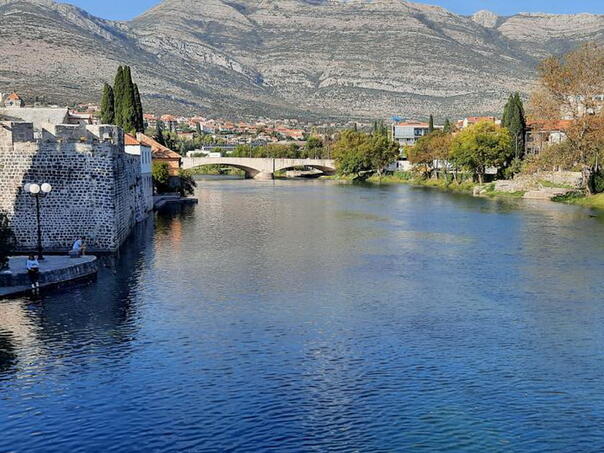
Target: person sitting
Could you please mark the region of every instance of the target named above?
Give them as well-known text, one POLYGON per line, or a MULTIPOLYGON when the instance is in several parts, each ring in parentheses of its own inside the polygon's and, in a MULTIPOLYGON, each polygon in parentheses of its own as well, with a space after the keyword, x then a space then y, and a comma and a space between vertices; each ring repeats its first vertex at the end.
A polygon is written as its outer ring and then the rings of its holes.
POLYGON ((39 289, 39 279, 40 275, 39 268, 39 261, 34 255, 30 255, 26 262, 26 268, 31 284, 33 290, 39 289))
POLYGON ((85 237, 81 237, 77 239, 76 239, 69 254, 71 258, 77 258, 83 256, 85 253, 85 237))

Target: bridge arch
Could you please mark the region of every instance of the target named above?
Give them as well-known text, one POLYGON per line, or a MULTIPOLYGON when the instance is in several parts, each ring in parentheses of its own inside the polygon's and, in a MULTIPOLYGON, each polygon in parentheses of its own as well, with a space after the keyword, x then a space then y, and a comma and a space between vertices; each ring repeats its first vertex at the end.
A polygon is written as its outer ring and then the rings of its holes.
POLYGON ((335 161, 327 159, 294 159, 272 158, 249 158, 227 157, 187 157, 182 159, 182 165, 183 169, 189 169, 201 166, 213 165, 228 166, 241 169, 246 173, 246 177, 263 180, 273 179, 275 172, 297 167, 306 167, 315 168, 327 174, 333 174, 335 171, 335 161))
POLYGON ((244 171, 246 179, 252 179, 256 178, 262 172, 252 167, 228 162, 226 163, 201 163, 192 167, 187 166, 186 168, 183 166, 184 169, 200 168, 201 167, 213 166, 228 167, 238 169, 244 171))

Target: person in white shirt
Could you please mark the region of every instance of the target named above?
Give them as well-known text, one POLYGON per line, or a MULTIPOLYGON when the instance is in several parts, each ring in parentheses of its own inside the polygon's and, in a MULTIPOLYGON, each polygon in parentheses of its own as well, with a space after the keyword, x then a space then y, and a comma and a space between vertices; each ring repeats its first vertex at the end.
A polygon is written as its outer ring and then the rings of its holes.
POLYGON ((39 268, 39 261, 34 255, 30 255, 26 262, 26 267, 31 284, 32 289, 39 289, 39 275, 40 277, 39 268))
POLYGON ((79 257, 85 254, 85 237, 82 237, 77 239, 74 243, 70 252, 70 256, 75 257, 79 257))

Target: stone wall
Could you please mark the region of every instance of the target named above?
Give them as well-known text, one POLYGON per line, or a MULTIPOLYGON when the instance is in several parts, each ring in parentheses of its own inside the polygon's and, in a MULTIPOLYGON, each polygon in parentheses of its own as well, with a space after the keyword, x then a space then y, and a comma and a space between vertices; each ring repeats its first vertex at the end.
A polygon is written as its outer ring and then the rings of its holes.
POLYGON ((554 187, 574 189, 581 189, 585 186, 582 173, 578 172, 562 171, 554 172, 539 172, 528 175, 519 175, 511 180, 501 180, 496 182, 495 190, 502 192, 522 192, 538 190, 554 187))
POLYGON ((60 251, 67 250, 79 235, 86 236, 90 250, 113 251, 119 247, 134 225, 146 217, 148 201, 143 187, 138 156, 127 155, 123 150, 123 132, 115 126, 82 126, 64 125, 56 126, 53 131, 43 130, 38 140, 33 139, 34 132, 31 123, 6 123, 0 123, 0 208, 8 213, 20 248, 24 250, 35 249, 37 242, 37 229, 35 199, 22 189, 26 183, 49 183, 54 188, 50 194, 40 199, 43 247, 47 250, 60 251))

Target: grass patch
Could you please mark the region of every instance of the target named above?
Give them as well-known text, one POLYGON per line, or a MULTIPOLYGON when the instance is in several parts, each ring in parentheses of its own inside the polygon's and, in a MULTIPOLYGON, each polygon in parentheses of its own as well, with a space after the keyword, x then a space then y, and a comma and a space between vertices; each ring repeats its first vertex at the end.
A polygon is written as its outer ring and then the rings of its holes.
POLYGON ((411 172, 398 172, 393 174, 380 177, 374 175, 367 180, 367 182, 377 184, 406 184, 437 188, 439 189, 467 193, 472 193, 475 183, 469 180, 461 182, 456 182, 451 178, 429 179, 425 179, 417 177, 411 172))
POLYGON ((576 191, 578 192, 571 192, 567 194, 559 196, 553 198, 553 201, 560 202, 577 205, 589 208, 595 209, 604 210, 604 193, 602 193, 590 196, 586 196, 583 192, 576 191))
POLYGON ((556 188, 569 189, 573 189, 574 187, 570 185, 560 184, 556 184, 550 181, 544 180, 540 180, 536 182, 544 188, 556 188))

